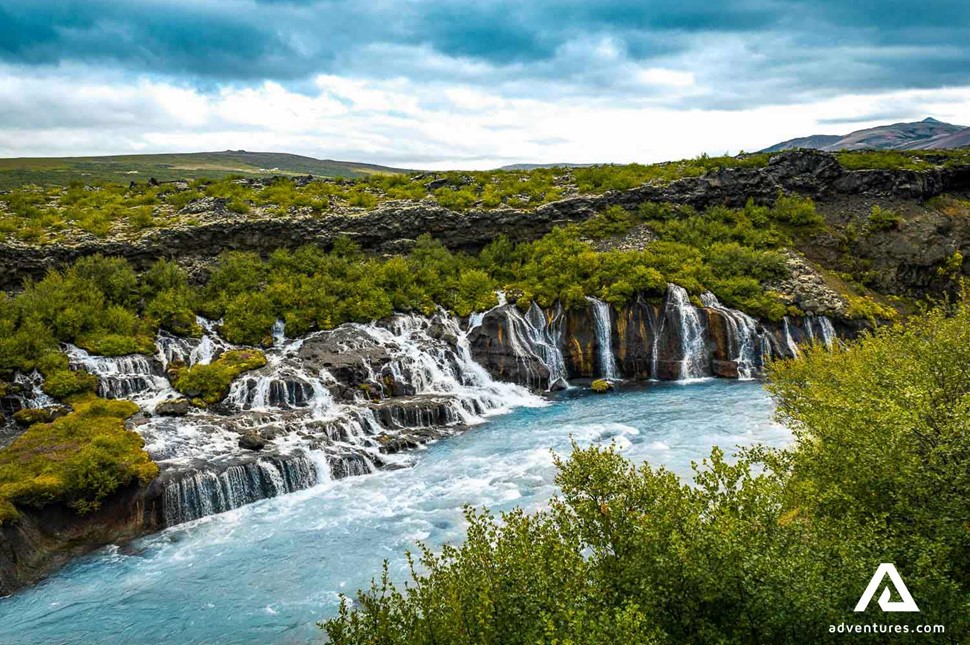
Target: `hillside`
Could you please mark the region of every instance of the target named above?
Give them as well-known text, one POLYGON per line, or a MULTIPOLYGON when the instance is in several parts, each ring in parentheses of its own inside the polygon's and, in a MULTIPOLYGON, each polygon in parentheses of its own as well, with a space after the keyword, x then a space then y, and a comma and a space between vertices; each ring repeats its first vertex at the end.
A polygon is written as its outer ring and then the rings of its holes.
POLYGON ((970 128, 963 126, 944 123, 930 117, 918 122, 899 123, 860 130, 844 135, 814 135, 788 140, 766 148, 761 152, 775 152, 798 148, 808 148, 829 151, 876 149, 881 150, 952 149, 970 145, 970 128))
POLYGON ((12 158, 0 159, 0 191, 27 184, 46 186, 63 186, 75 181, 91 184, 107 182, 126 183, 132 181, 145 181, 152 178, 162 181, 202 178, 219 179, 233 174, 254 177, 280 175, 310 175, 328 177, 360 177, 378 173, 398 173, 404 170, 371 164, 318 159, 294 154, 268 152, 230 151, 214 152, 47 158, 12 158))

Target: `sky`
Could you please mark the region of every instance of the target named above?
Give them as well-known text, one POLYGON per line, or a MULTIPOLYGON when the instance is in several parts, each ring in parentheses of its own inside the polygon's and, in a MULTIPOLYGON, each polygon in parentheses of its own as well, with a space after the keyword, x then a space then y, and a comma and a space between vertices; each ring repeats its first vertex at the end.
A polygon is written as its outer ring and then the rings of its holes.
POLYGON ((818 133, 839 134, 879 124, 933 118, 970 126, 970 3, 965 0, 603 0, 83 0, 0 0, 0 156, 60 156, 237 149, 285 152, 411 168, 490 168, 513 163, 649 162, 760 149, 782 140, 818 133))

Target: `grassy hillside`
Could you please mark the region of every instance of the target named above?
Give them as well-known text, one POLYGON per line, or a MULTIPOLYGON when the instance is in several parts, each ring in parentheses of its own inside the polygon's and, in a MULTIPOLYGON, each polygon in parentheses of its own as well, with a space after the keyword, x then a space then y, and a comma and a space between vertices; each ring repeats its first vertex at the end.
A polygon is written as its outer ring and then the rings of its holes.
POLYGON ((248 152, 240 150, 217 152, 50 158, 16 158, 0 159, 0 191, 27 184, 46 186, 63 186, 75 181, 91 184, 108 182, 125 183, 133 180, 143 182, 153 177, 160 181, 183 179, 209 178, 216 179, 232 175, 257 176, 286 175, 308 175, 335 177, 361 177, 378 173, 397 173, 403 170, 370 164, 317 159, 298 155, 282 153, 248 152))

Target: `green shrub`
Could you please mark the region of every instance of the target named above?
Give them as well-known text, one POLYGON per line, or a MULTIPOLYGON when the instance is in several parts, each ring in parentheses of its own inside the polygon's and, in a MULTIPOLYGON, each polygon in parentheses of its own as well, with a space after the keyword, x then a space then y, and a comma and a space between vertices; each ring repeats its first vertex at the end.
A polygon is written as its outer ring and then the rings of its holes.
POLYGON ((64 400, 70 397, 94 392, 97 386, 97 377, 80 370, 71 370, 67 368, 52 372, 48 371, 43 374, 45 378, 42 388, 44 392, 55 399, 64 400))
POLYGON ((903 222, 903 218, 898 214, 888 209, 884 209, 877 205, 874 205, 871 210, 867 225, 870 230, 879 231, 883 231, 895 229, 903 222))
POLYGON ((196 365, 190 368, 184 367, 175 371, 171 382, 175 389, 196 401, 209 404, 217 403, 227 396, 232 381, 244 372, 262 367, 266 364, 265 354, 257 350, 232 350, 224 353, 211 363, 206 365, 196 365))
POLYGON ((598 379, 591 382, 591 390, 596 393, 605 393, 613 389, 613 385, 608 381, 604 379, 598 379))

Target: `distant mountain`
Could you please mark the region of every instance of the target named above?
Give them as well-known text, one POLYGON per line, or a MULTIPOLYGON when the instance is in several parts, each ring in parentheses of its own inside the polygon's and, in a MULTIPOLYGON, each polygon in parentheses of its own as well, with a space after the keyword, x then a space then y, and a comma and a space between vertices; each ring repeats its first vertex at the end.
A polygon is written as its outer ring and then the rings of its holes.
POLYGON ((64 185, 74 180, 87 183, 145 181, 152 177, 161 181, 179 179, 211 178, 215 179, 236 174, 246 176, 305 175, 332 177, 357 177, 377 173, 399 173, 405 170, 372 164, 319 159, 287 153, 235 151, 218 152, 124 155, 114 156, 45 158, 14 158, 0 159, 0 189, 31 183, 42 185, 64 185))
POLYGON ((788 140, 766 148, 761 152, 774 152, 796 148, 811 148, 829 151, 871 149, 895 150, 938 149, 956 148, 970 145, 970 127, 944 123, 932 118, 927 118, 919 122, 899 123, 860 130, 844 135, 816 135, 788 140))

